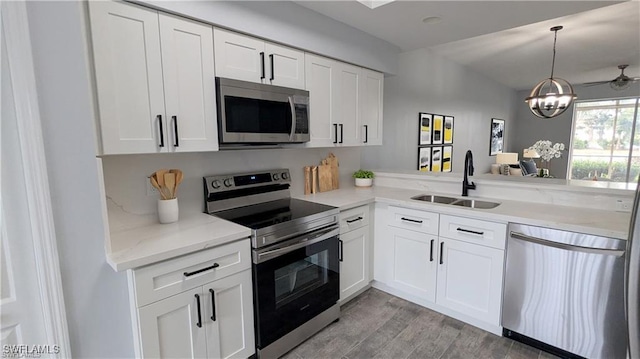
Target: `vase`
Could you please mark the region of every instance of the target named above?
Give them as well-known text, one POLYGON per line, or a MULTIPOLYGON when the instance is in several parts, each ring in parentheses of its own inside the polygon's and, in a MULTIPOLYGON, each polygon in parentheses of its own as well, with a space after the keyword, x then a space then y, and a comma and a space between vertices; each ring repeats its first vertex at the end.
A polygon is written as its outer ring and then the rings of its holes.
POLYGON ((158 214, 159 222, 163 224, 173 223, 178 221, 179 215, 179 209, 178 205, 177 198, 165 200, 159 199, 158 202, 158 214))
POLYGON ((371 178, 355 178, 355 186, 358 187, 371 187, 373 179, 371 178))

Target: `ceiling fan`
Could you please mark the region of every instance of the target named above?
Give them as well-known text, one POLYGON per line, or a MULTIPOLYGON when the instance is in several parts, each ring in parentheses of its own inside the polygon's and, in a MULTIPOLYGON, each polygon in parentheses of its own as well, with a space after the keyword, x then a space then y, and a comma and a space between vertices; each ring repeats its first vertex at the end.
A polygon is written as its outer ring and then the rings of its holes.
POLYGON ((640 77, 629 77, 624 74, 624 70, 629 66, 625 64, 623 65, 619 65, 617 68, 621 70, 621 74, 613 80, 605 81, 590 82, 582 84, 585 86, 591 86, 609 83, 611 88, 618 91, 623 90, 629 87, 633 82, 640 81, 640 77))

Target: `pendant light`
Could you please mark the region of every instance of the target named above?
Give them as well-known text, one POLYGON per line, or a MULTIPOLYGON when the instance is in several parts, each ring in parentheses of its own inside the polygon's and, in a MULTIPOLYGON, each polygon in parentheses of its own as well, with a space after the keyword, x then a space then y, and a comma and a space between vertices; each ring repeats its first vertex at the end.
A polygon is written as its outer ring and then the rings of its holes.
POLYGON ((553 56, 551 73, 550 77, 538 83, 532 90, 529 96, 525 100, 528 104, 531 111, 534 115, 540 118, 547 119, 555 117, 563 113, 577 97, 571 84, 565 80, 560 78, 554 78, 554 71, 556 50, 557 32, 564 28, 561 26, 556 26, 549 29, 555 33, 554 37, 553 56))

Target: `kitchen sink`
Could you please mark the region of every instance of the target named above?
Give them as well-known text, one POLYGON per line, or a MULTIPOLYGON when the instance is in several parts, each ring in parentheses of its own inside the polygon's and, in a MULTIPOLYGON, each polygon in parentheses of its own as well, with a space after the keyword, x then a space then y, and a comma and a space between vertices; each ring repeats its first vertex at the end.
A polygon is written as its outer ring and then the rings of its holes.
POLYGON ((427 202, 445 204, 450 204, 458 200, 457 198, 443 196, 433 195, 418 195, 410 198, 412 199, 427 202))
POLYGON ((494 208, 500 205, 500 203, 494 202, 477 200, 473 199, 460 199, 456 201, 451 203, 450 204, 464 207, 482 209, 489 209, 494 208))

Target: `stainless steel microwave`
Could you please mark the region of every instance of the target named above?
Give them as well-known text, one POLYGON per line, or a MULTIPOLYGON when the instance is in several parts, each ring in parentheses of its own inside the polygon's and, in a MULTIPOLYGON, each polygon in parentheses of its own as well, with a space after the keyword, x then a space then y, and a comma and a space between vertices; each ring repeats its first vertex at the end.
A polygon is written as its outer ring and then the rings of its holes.
POLYGON ((310 138, 309 127, 309 92, 302 90, 235 80, 216 77, 217 103, 219 134, 220 145, 269 144, 298 143, 308 142, 310 138))

